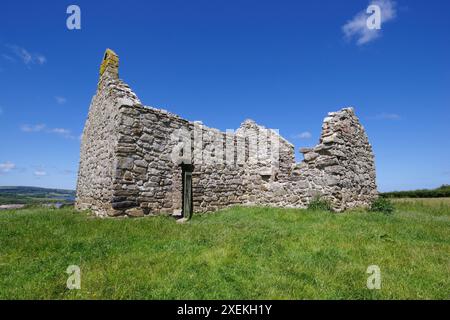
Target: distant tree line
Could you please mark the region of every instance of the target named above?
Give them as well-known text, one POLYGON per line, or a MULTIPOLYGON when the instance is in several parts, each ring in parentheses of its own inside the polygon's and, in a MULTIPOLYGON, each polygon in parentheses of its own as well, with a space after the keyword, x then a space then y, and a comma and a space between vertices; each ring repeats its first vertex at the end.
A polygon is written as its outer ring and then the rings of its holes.
POLYGON ((73 202, 75 198, 75 191, 71 190, 55 189, 51 189, 32 187, 26 187, 20 186, 14 187, 0 186, 0 205, 7 204, 24 204, 28 205, 44 203, 51 203, 55 202, 68 203, 73 202))
POLYGON ((382 193, 379 195, 386 198, 433 198, 450 197, 450 185, 442 185, 441 187, 434 189, 424 189, 408 191, 398 191, 382 193))

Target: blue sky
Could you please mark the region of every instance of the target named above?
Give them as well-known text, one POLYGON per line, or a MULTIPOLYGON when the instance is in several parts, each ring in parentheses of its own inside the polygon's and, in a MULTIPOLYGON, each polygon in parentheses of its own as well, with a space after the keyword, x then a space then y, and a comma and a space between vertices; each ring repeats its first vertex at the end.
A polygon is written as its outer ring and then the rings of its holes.
POLYGON ((287 1, 230 1, 197 0, 189 1, 12 1, 1 1, 0 22, 0 185, 26 185, 75 189, 81 134, 91 99, 95 93, 100 62, 105 48, 114 49, 121 58, 120 74, 145 104, 169 110, 191 120, 202 120, 206 125, 220 129, 237 128, 244 119, 251 118, 268 127, 277 129, 299 148, 318 143, 322 121, 328 112, 353 105, 366 129, 375 152, 379 190, 383 191, 431 187, 450 182, 450 2, 441 0, 419 1, 382 1, 385 17, 381 31, 367 37, 364 30, 352 29, 369 4, 369 0, 287 1), (71 3, 81 7, 81 30, 68 30, 66 9, 71 3))

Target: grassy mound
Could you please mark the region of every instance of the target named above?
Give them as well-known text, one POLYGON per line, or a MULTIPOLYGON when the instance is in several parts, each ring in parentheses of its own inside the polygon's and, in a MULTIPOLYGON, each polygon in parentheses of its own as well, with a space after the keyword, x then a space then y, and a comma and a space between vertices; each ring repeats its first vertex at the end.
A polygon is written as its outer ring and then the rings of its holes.
POLYGON ((195 215, 191 222, 181 225, 167 217, 132 219, 97 219, 68 208, 59 210, 37 208, 0 212, 0 299, 273 299, 376 299, 425 298, 448 299, 450 284, 449 254, 450 248, 450 202, 424 202, 398 201, 394 214, 388 215, 358 211, 341 214, 320 211, 262 208, 233 208, 209 215, 195 215), (66 270, 69 265, 78 265, 81 269, 81 290, 69 291, 66 287, 67 277, 66 270), (379 265, 382 275, 382 290, 368 290, 366 269, 371 265, 379 265))

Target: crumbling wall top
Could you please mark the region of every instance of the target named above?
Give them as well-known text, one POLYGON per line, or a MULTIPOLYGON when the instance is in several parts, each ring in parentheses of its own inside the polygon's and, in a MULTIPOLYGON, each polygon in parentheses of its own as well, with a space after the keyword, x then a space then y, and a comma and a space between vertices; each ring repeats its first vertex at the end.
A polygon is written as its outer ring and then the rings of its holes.
POLYGON ((119 58, 117 54, 113 51, 111 49, 107 49, 105 52, 103 60, 100 67, 100 77, 103 77, 104 74, 110 77, 111 78, 118 79, 119 77, 118 71, 119 65, 119 58))

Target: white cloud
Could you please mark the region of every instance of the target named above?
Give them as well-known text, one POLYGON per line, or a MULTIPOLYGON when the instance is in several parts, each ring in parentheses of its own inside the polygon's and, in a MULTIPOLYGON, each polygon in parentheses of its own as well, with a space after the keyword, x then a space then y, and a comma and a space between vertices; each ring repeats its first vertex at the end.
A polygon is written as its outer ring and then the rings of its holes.
POLYGON ((39 124, 33 125, 25 124, 20 127, 20 128, 23 132, 30 133, 34 133, 43 132, 43 131, 50 134, 54 134, 62 136, 66 138, 74 139, 78 139, 78 137, 74 136, 69 129, 61 128, 53 128, 45 129, 48 127, 44 124, 39 124))
POLYGON ((37 177, 42 177, 47 175, 47 172, 46 172, 42 170, 36 170, 35 172, 34 170, 34 175, 37 177))
POLYGON ((55 128, 49 131, 52 133, 53 133, 65 135, 70 134, 70 130, 62 128, 55 128))
POLYGON ((66 169, 61 172, 61 173, 65 175, 73 175, 77 173, 76 171, 70 169, 66 169))
MULTIPOLYGON (((367 20, 370 15, 366 13, 366 9, 360 12, 351 20, 346 23, 342 28, 346 39, 350 40, 354 37, 358 38, 356 41, 357 45, 363 45, 368 43, 378 38, 380 35, 381 30, 373 29, 369 29, 367 26, 367 20)), ((378 5, 381 10, 381 18, 382 28, 386 22, 393 20, 396 16, 396 3, 392 0, 372 0, 368 5, 378 5)))
POLYGON ((76 137, 72 135, 70 130, 63 128, 55 128, 50 130, 47 132, 59 135, 65 138, 72 139, 76 139, 76 137))
POLYGON ((68 100, 64 97, 60 96, 55 96, 55 99, 57 103, 61 105, 66 103, 67 101, 68 100))
POLYGON ((378 120, 397 120, 401 119, 400 115, 393 113, 387 113, 383 112, 371 118, 371 119, 378 120))
POLYGON ((45 132, 45 133, 58 135, 64 138, 75 140, 77 140, 78 136, 73 135, 71 131, 69 129, 61 128, 53 128, 45 129, 48 127, 44 124, 40 124, 32 125, 24 124, 26 125, 22 125, 20 129, 24 132, 29 133, 34 133, 45 132))
POLYGON ((295 139, 309 139, 313 136, 312 135, 310 132, 306 131, 301 133, 300 133, 294 136, 295 139))
MULTIPOLYGON (((30 53, 29 51, 22 47, 15 45, 6 45, 6 47, 10 49, 11 53, 18 59, 24 63, 25 65, 29 66, 33 64, 42 65, 46 63, 47 61, 46 57, 41 54, 37 53, 30 53)), ((2 57, 8 60, 13 61, 16 59, 6 54, 3 54, 2 57)))
POLYGON ((45 56, 41 55, 38 54, 35 58, 37 63, 41 65, 47 62, 47 60, 45 56))
POLYGON ((16 168, 16 165, 14 163, 7 161, 8 162, 0 163, 0 174, 5 173, 7 173, 16 168))
POLYGON ((45 129, 46 125, 45 124, 29 125, 26 124, 21 126, 21 130, 24 132, 40 132, 45 129))
POLYGON ((1 54, 2 58, 10 62, 16 62, 16 60, 12 57, 11 56, 6 54, 2 54, 2 56, 1 54))

